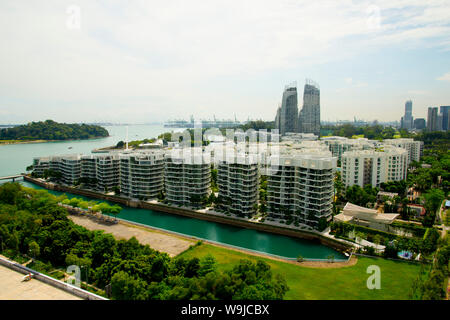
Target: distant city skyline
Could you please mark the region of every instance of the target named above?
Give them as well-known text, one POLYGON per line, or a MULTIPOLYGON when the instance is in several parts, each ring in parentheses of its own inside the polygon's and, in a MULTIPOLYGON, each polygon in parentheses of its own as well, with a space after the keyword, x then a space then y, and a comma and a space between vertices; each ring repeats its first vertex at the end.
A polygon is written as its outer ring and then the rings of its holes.
POLYGON ((138 123, 163 122, 172 119, 209 118, 245 120, 249 118, 273 121, 285 85, 294 81, 302 88, 306 78, 312 78, 320 84, 321 121, 351 120, 355 117, 369 121, 399 121, 404 114, 405 101, 412 100, 414 119, 428 117, 428 107, 450 106, 450 1, 413 1, 391 0, 350 2, 310 1, 262 1, 250 0, 242 2, 204 1, 173 1, 169 3, 152 1, 76 1, 56 0, 24 2, 5 0, 0 3, 0 34, 3 45, 0 51, 0 124, 21 123, 51 119, 60 122, 89 122, 138 123))

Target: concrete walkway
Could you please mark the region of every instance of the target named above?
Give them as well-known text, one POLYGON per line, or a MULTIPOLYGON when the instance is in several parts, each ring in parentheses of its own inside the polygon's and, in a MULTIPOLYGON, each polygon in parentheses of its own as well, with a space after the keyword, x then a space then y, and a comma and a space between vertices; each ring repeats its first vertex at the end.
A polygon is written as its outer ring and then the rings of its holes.
POLYGON ((89 230, 102 230, 113 235, 117 239, 123 239, 128 240, 134 236, 140 243, 145 245, 148 244, 153 249, 159 251, 168 253, 172 257, 188 249, 190 246, 195 244, 195 240, 190 240, 172 235, 149 229, 145 229, 122 221, 114 225, 102 224, 92 220, 85 216, 71 215, 67 216, 75 223, 84 227, 89 230))

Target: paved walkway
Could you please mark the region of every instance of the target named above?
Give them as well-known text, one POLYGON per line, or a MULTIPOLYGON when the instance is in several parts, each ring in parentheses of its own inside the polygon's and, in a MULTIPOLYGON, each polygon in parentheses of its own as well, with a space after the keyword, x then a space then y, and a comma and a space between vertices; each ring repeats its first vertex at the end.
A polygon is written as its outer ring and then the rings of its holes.
POLYGON ((196 241, 186 239, 165 233, 160 232, 149 228, 144 228, 121 221, 119 223, 112 225, 101 224, 85 216, 69 215, 68 217, 75 223, 84 227, 90 230, 102 230, 113 235, 116 239, 124 239, 128 240, 134 236, 140 243, 145 245, 148 244, 153 249, 159 251, 168 253, 172 257, 186 250, 192 245, 194 245, 196 241))
POLYGON ((29 281, 21 281, 25 275, 3 266, 0 266, 0 300, 82 300, 80 298, 60 289, 54 287, 38 280, 32 279, 29 281))

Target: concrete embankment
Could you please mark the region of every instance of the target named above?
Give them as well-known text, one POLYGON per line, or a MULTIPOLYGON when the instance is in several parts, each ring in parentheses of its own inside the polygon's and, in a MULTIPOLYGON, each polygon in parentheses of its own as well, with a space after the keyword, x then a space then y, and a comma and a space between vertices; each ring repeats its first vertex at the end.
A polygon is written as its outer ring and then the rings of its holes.
POLYGON ((70 193, 98 199, 102 199, 135 208, 149 209, 155 211, 163 212, 214 222, 250 229, 261 231, 314 241, 318 241, 322 244, 331 247, 340 251, 344 251, 350 248, 350 245, 341 242, 337 240, 326 237, 318 233, 281 227, 255 222, 239 220, 229 217, 224 217, 171 206, 163 204, 144 202, 146 201, 133 200, 119 196, 107 195, 103 193, 93 191, 74 188, 45 182, 41 180, 32 178, 28 176, 24 176, 24 180, 28 181, 50 190, 70 193))

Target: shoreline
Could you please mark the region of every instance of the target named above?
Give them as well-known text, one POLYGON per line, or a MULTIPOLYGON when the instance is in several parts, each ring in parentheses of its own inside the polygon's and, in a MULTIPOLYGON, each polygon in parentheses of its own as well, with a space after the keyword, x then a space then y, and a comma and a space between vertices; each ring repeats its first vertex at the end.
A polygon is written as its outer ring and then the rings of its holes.
POLYGON ((104 137, 102 136, 89 138, 87 139, 76 139, 56 140, 44 140, 40 139, 34 140, 0 140, 0 146, 5 145, 27 144, 42 143, 55 142, 59 142, 78 141, 82 141, 99 139, 111 137, 110 135, 104 137), (2 141, 9 141, 4 143, 2 141))

